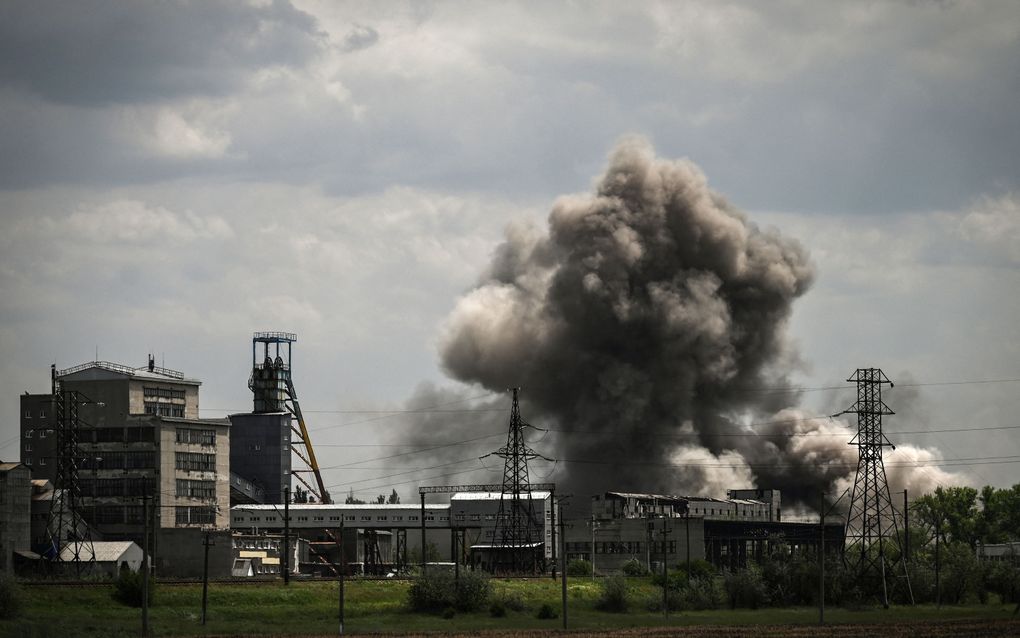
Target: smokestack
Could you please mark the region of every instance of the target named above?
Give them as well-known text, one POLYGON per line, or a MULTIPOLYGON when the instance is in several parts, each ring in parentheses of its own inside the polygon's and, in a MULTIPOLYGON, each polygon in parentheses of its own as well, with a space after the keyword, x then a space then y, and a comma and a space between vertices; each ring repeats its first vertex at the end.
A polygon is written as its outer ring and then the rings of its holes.
POLYGON ((153 372, 155 367, 154 362, 154 358, 152 354, 148 354, 148 370, 149 372, 153 372))

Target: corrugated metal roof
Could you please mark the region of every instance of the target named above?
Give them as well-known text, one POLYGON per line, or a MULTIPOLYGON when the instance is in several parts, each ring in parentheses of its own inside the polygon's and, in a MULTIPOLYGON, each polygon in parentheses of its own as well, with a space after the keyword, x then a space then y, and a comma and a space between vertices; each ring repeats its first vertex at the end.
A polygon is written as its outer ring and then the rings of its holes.
MULTIPOLYGON (((466 493, 456 493, 451 496, 451 500, 465 501, 476 500, 499 500, 502 495, 500 492, 468 492, 466 493)), ((546 491, 534 491, 530 493, 532 499, 545 499, 550 496, 550 492, 546 491)))
MULTIPOLYGON (((132 545, 138 546, 133 541, 97 541, 92 543, 96 562, 116 562, 129 550, 132 545)), ((61 553, 61 560, 68 561, 72 560, 74 554, 73 547, 69 546, 65 546, 61 553)), ((83 554, 87 551, 87 545, 80 549, 79 555, 84 558, 83 554)))

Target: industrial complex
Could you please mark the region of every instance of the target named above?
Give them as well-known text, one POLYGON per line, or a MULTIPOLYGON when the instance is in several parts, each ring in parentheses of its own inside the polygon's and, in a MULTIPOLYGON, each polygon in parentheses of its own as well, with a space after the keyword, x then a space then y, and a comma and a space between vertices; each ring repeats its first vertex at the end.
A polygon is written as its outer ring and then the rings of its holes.
POLYGON ((21 396, 21 462, 0 464, 0 569, 26 575, 111 574, 120 568, 137 569, 146 561, 158 575, 193 578, 203 573, 203 553, 209 550, 208 571, 213 576, 391 574, 442 564, 497 573, 555 573, 562 560, 585 559, 600 573, 615 573, 634 560, 650 568, 704 559, 720 567, 740 567, 782 545, 788 552, 815 551, 823 539, 831 551, 843 546, 843 524, 818 525, 783 521, 780 490, 736 487, 724 495, 691 495, 608 492, 591 495, 589 516, 564 525, 554 484, 530 482, 527 465, 537 455, 525 445, 517 392, 514 388, 506 445, 494 454, 506 462, 501 484, 419 486, 419 503, 336 503, 325 487, 292 378, 293 333, 259 332, 252 337, 251 411, 219 419, 199 419, 201 381, 156 365, 152 357, 140 368, 96 360, 62 370, 52 366, 50 391, 21 396))

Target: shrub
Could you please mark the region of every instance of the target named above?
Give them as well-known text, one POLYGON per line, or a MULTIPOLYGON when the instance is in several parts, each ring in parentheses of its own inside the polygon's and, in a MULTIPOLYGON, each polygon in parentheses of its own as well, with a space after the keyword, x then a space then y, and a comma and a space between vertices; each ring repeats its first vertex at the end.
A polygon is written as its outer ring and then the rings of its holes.
POLYGON ((454 617, 457 611, 452 606, 444 609, 441 616, 445 619, 450 619, 454 617))
POLYGON ((524 600, 520 593, 516 592, 508 592, 503 594, 499 597, 499 601, 506 609, 518 612, 524 611, 526 607, 524 600))
POLYGON ((536 617, 539 619, 553 619, 558 617, 557 613, 550 604, 546 603, 539 608, 536 617))
POLYGON ((768 593, 762 578, 761 571, 756 565, 751 565, 747 568, 726 573, 724 580, 724 586, 731 608, 744 607, 756 609, 768 600, 768 593))
POLYGON ((13 619, 19 615, 22 607, 22 598, 20 588, 14 579, 6 576, 0 575, 0 619, 13 619))
POLYGON ((985 577, 985 584, 988 590, 997 594, 1002 603, 1014 603, 1020 601, 1020 569, 1003 563, 996 563, 990 567, 985 577))
MULTIPOLYGON (((668 573, 666 582, 668 583, 667 588, 672 591, 679 591, 687 585, 688 578, 686 572, 681 570, 668 573)), ((663 578, 662 574, 655 574, 652 578, 652 584, 661 588, 663 584, 663 578)))
MULTIPOLYGON (((113 597, 120 602, 131 607, 141 608, 143 599, 142 592, 144 575, 139 571, 133 571, 129 569, 122 569, 114 582, 114 588, 113 597)), ((148 586, 148 606, 154 605, 155 580, 149 575, 148 586)))
POLYGON ((623 612, 627 611, 629 586, 625 578, 618 576, 615 576, 604 579, 601 585, 602 590, 599 599, 595 602, 595 607, 603 611, 614 612, 623 612))
POLYGON ((632 577, 639 577, 648 575, 648 570, 645 564, 636 559, 631 559, 623 565, 622 570, 624 575, 632 577))
MULTIPOLYGON (((714 577, 717 573, 716 568, 709 562, 703 559, 691 560, 690 569, 690 576, 692 580, 698 578, 698 579, 714 577)), ((687 566, 685 562, 678 566, 678 567, 686 571, 687 566)))
POLYGON ((568 562, 566 570, 568 575, 576 577, 581 576, 587 576, 592 574, 592 563, 583 559, 574 559, 568 562))
POLYGON ((718 578, 712 577, 691 578, 690 583, 679 592, 680 602, 678 608, 683 609, 702 610, 717 609, 726 597, 718 578))
POLYGON ((506 616, 506 608, 502 601, 498 600, 493 601, 489 608, 489 612, 492 617, 496 618, 500 618, 506 616))
POLYGON ((415 579, 408 591, 408 603, 413 611, 434 613, 443 612, 449 607, 460 611, 476 611, 485 607, 491 594, 491 585, 487 576, 480 572, 470 572, 461 573, 459 585, 452 574, 433 570, 415 579))

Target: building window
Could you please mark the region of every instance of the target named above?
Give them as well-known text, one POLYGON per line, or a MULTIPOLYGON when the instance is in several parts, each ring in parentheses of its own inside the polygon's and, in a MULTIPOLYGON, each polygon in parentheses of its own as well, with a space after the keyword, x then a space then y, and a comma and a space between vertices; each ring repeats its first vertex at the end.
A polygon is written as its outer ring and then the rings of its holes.
POLYGON ((25 431, 25 438, 32 438, 33 436, 34 430, 30 429, 25 431))
POLYGON ((200 471, 215 472, 215 454, 209 454, 185 452, 175 452, 175 466, 177 470, 192 471, 200 471))
POLYGON ((175 524, 181 525, 211 524, 215 522, 215 508, 209 507, 176 506, 175 509, 175 524))
POLYGON ((46 414, 45 410, 41 409, 40 408, 39 414, 39 418, 45 419, 46 418, 46 414))
POLYGON ((176 443, 191 443, 210 446, 215 445, 215 431, 210 429, 176 428, 176 443))
POLYGON ((30 409, 26 409, 24 414, 24 418, 27 419, 31 419, 32 417, 32 412, 30 409))
POLYGON ((46 435, 47 431, 45 430, 40 430, 40 437, 38 438, 46 438, 46 435))
POLYGON ((25 450, 26 452, 30 452, 32 451, 32 447, 31 443, 25 443, 25 450))
POLYGON ((344 520, 347 521, 353 521, 355 520, 355 516, 353 515, 344 515, 344 520))
POLYGON ((401 516, 394 516, 393 519, 393 521, 398 522, 403 520, 403 517, 401 516))
POLYGON ((377 521, 387 521, 387 516, 385 515, 380 515, 382 516, 377 516, 377 521))
POLYGON ((32 458, 30 457, 25 457, 24 462, 25 465, 31 467, 33 463, 32 462, 32 458))
POLYGON ((364 515, 360 517, 362 521, 371 521, 371 516, 365 515, 364 515))
POLYGON ((46 464, 46 459, 43 457, 41 457, 39 463, 40 466, 45 466, 46 464))
POLYGON ((208 481, 184 479, 176 479, 176 497, 190 498, 211 499, 216 498, 215 487, 215 481, 208 481))
POLYGON ((425 521, 434 521, 435 519, 435 515, 431 513, 427 513, 425 516, 425 521))
POLYGON ((313 516, 313 521, 323 521, 325 517, 321 516, 313 516))
POLYGON ((480 519, 480 514, 471 514, 470 516, 470 520, 473 521, 479 521, 480 519))
POLYGON ((411 515, 407 517, 409 521, 418 521, 419 519, 417 515, 411 515))

